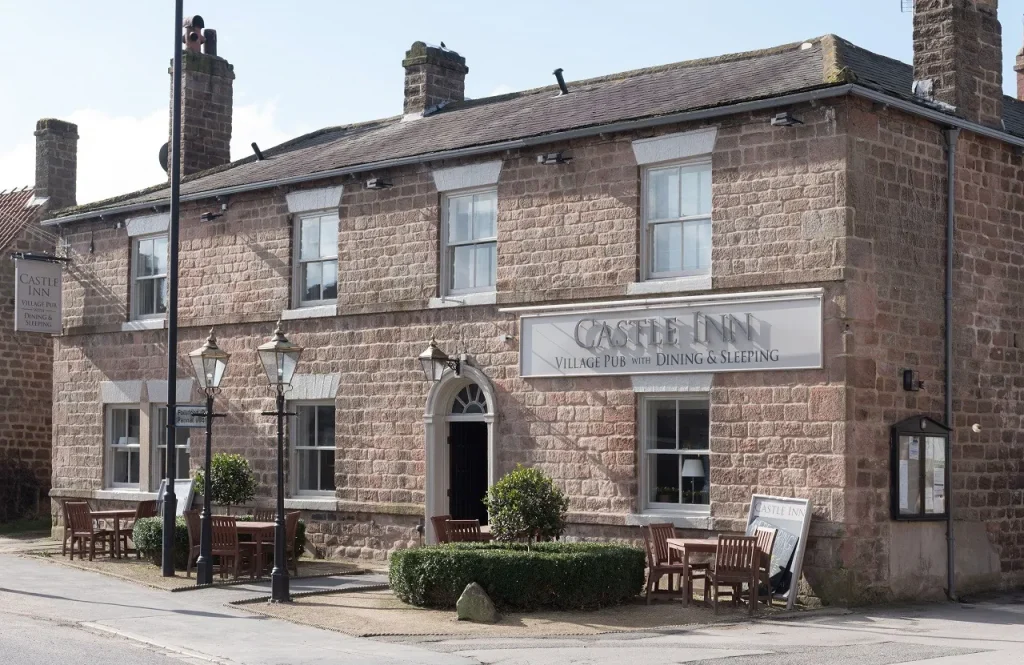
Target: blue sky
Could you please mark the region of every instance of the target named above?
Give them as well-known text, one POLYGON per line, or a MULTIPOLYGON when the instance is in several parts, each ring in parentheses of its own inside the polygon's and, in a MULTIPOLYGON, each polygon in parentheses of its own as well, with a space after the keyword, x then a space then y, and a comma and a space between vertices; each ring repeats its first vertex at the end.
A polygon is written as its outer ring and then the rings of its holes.
MULTIPOLYGON (((910 62, 912 18, 900 10, 900 0, 825 1, 684 0, 471 2, 451 0, 368 2, 312 0, 208 0, 185 2, 185 14, 199 13, 218 33, 220 54, 236 66, 233 158, 244 157, 252 140, 265 147, 321 127, 399 114, 402 106, 403 54, 413 41, 442 42, 468 59, 467 96, 478 97, 553 83, 552 70, 560 66, 571 80, 664 63, 754 49, 835 33, 873 51, 910 62)), ((40 117, 60 117, 80 124, 79 203, 102 198, 161 181, 156 152, 166 139, 169 80, 167 69, 174 43, 172 0, 98 0, 88 3, 69 0, 0 0, 6 33, 0 43, 0 89, 7 93, 0 107, 0 189, 33 183, 33 124, 40 117)), ((1024 0, 1002 1, 1000 10, 1004 48, 1004 88, 1014 95, 1013 57, 1022 44, 1024 0)))

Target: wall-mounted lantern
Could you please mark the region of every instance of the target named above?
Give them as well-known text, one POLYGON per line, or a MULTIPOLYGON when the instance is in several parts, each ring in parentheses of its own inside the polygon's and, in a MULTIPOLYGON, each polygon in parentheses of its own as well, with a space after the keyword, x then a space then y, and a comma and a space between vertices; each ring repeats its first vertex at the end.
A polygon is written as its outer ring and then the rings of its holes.
POLYGON ((436 382, 440 381, 446 369, 452 369, 455 373, 457 377, 460 373, 460 360, 450 358, 445 352, 438 348, 436 340, 432 338, 427 348, 418 357, 425 376, 427 381, 436 382))
POLYGON ((890 499, 892 519, 913 521, 946 520, 948 505, 947 468, 947 451, 950 433, 949 428, 926 416, 915 416, 892 425, 890 462, 891 468, 890 499))

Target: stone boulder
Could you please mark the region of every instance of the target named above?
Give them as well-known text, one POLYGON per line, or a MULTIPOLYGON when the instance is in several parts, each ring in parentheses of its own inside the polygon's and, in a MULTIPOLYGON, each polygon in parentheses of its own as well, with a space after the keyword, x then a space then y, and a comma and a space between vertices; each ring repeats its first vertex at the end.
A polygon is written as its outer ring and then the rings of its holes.
POLYGON ((456 607, 458 619, 481 623, 493 624, 497 622, 499 618, 493 603, 482 587, 473 581, 465 589, 457 601, 456 607))

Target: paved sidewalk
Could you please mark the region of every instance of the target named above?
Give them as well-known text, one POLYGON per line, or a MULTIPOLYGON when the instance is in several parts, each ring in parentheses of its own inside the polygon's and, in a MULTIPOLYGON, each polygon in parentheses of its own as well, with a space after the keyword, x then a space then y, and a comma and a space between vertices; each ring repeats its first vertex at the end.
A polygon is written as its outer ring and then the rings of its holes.
POLYGON ((333 632, 261 617, 224 605, 232 599, 230 590, 213 589, 173 594, 50 563, 0 554, 0 632, 9 618, 41 620, 61 629, 70 627, 113 634, 165 650, 214 662, 235 665, 268 665, 385 664, 413 664, 460 665, 480 662, 453 654, 438 653, 417 646, 393 644, 344 636, 333 632))

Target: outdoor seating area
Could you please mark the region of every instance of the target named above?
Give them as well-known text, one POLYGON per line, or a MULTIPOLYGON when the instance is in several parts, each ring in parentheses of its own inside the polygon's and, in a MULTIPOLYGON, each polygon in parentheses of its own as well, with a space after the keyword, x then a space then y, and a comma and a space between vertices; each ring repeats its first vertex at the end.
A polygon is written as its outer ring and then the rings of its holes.
POLYGON ((775 528, 757 527, 752 536, 741 534, 721 534, 714 538, 678 538, 673 524, 650 524, 642 529, 648 568, 646 588, 646 600, 649 605, 655 597, 679 598, 685 606, 694 601, 696 582, 701 582, 701 604, 712 606, 717 615, 722 595, 727 596, 733 606, 746 602, 750 615, 756 612, 758 603, 763 600, 768 607, 772 606, 773 594, 769 577, 771 557, 777 533, 775 528), (663 579, 666 583, 664 589, 660 588, 663 579))
POLYGON ((449 515, 432 516, 431 521, 434 528, 438 543, 465 542, 488 542, 492 541, 492 536, 477 519, 467 520, 455 520, 449 515))
MULTIPOLYGON (((133 509, 93 510, 87 501, 63 501, 64 533, 61 554, 74 560, 77 547, 78 559, 95 560, 97 555, 117 559, 133 553, 140 559, 142 554, 133 541, 133 527, 142 518, 158 517, 157 501, 142 501, 133 509)), ((215 567, 221 578, 237 578, 247 575, 253 579, 261 578, 272 570, 276 524, 272 513, 256 512, 250 518, 222 515, 211 515, 211 546, 215 567)), ((188 552, 185 564, 186 576, 190 578, 200 553, 201 519, 199 510, 184 510, 183 515, 188 535, 188 552)), ((287 566, 293 574, 298 575, 298 558, 301 553, 297 551, 296 536, 301 514, 297 511, 286 514, 285 519, 287 566)))

